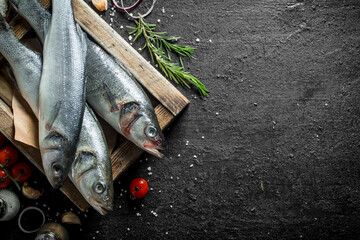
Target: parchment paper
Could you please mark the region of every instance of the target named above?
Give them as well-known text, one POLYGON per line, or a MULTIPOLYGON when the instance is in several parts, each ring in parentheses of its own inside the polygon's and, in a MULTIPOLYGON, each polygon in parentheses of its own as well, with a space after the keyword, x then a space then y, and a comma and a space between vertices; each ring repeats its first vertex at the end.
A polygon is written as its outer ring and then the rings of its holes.
MULTIPOLYGON (((18 92, 19 91, 15 90, 12 101, 12 106, 14 118, 15 134, 15 140, 24 143, 33 147, 39 149, 38 138, 38 121, 30 107, 27 103, 18 92)), ((114 129, 103 120, 99 117, 98 117, 104 133, 108 146, 110 155, 111 154, 116 145, 117 133, 114 129)))

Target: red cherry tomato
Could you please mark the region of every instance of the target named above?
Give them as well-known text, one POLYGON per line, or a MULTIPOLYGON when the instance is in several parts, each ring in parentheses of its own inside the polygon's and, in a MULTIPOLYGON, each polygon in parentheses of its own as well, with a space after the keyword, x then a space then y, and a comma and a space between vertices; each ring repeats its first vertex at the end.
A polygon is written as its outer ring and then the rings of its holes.
POLYGON ((30 167, 27 163, 23 162, 22 162, 15 164, 11 169, 11 175, 15 180, 19 182, 23 182, 27 181, 30 177, 32 172, 30 167))
POLYGON ((136 178, 132 180, 130 184, 130 194, 134 197, 140 199, 140 198, 144 198, 148 191, 148 184, 145 179, 140 178, 136 178))
POLYGON ((6 146, 0 150, 0 163, 4 166, 8 167, 13 165, 18 159, 18 152, 16 148, 12 146, 6 146))
POLYGON ((5 141, 5 137, 1 132, 0 134, 0 147, 4 145, 5 141))
POLYGON ((0 170, 0 188, 5 188, 10 184, 11 180, 8 176, 7 178, 7 174, 1 169, 0 170))

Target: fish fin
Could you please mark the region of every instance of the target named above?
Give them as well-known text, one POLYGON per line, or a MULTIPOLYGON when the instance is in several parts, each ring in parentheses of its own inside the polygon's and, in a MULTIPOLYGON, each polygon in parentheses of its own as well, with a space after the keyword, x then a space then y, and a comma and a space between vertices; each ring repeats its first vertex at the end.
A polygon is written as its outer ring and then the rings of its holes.
POLYGON ((53 123, 54 123, 59 113, 62 103, 62 101, 58 101, 55 105, 50 115, 49 115, 50 117, 47 122, 45 126, 45 127, 47 131, 51 131, 53 127, 53 123))
POLYGON ((131 128, 133 125, 137 120, 139 118, 142 116, 139 112, 140 110, 140 104, 136 102, 132 101, 133 102, 128 102, 121 105, 120 116, 119 123, 122 131, 126 137, 130 135, 130 132, 131 128))
POLYGON ((108 87, 106 83, 103 83, 103 88, 105 92, 106 97, 109 103, 111 108, 110 111, 111 112, 115 112, 120 110, 119 106, 116 102, 116 99, 114 95, 111 91, 109 87, 108 87))
POLYGON ((12 81, 19 92, 20 92, 20 90, 16 79, 12 68, 7 63, 6 68, 6 72, 7 70, 8 75, 12 81))
POLYGON ((76 23, 76 29, 80 38, 81 43, 82 47, 82 51, 84 55, 85 56, 86 56, 87 50, 87 36, 85 32, 83 32, 83 31, 78 23, 76 23))

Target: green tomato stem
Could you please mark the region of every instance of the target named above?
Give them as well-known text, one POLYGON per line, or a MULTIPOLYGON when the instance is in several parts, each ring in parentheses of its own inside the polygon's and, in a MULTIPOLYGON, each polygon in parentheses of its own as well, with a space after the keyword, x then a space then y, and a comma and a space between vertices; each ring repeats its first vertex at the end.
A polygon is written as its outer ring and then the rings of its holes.
POLYGON ((21 191, 21 187, 20 186, 17 182, 8 172, 2 164, 0 164, 0 168, 4 171, 8 178, 10 178, 13 182, 19 191, 21 191))

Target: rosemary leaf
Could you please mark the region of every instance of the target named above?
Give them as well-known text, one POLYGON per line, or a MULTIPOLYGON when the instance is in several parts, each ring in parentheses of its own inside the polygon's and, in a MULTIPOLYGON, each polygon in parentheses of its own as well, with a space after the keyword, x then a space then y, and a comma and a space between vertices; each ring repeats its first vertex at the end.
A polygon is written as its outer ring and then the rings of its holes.
POLYGON ((145 39, 145 45, 141 50, 147 48, 150 54, 152 62, 156 62, 160 69, 167 78, 183 86, 190 88, 190 84, 196 87, 202 97, 208 95, 209 92, 202 82, 185 70, 181 56, 192 58, 193 53, 196 48, 172 43, 178 40, 181 36, 165 36, 168 32, 158 32, 156 31, 159 27, 154 24, 146 23, 140 15, 140 18, 135 21, 137 27, 127 26, 132 31, 128 34, 135 34, 134 41, 135 41, 141 36, 145 39), (172 62, 171 56, 171 52, 178 53, 180 65, 176 62, 172 62))

